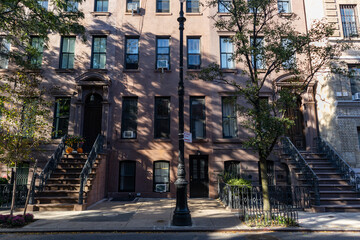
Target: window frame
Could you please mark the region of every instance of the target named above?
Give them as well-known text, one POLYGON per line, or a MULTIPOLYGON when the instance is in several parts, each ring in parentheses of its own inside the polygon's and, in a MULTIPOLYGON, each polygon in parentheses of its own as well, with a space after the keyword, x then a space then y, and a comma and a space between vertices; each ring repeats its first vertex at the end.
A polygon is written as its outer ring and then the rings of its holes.
POLYGON ((38 69, 41 68, 43 59, 44 43, 44 39, 38 36, 31 36, 31 46, 36 49, 40 53, 38 54, 40 55, 35 58, 34 56, 30 57, 30 61, 33 66, 34 67, 38 69), (34 39, 37 39, 37 46, 34 46, 34 39))
MULTIPOLYGON (((258 58, 257 56, 257 61, 255 64, 254 59, 254 54, 252 51, 251 56, 251 61, 254 69, 256 63, 256 69, 263 70, 266 68, 265 61, 265 60, 261 55, 263 54, 260 52, 256 55, 258 55, 262 58, 258 58)), ((264 37, 259 37, 259 35, 256 39, 258 42, 260 39, 260 42, 255 44, 258 46, 259 44, 262 45, 261 48, 265 48, 264 47, 265 42, 264 37)), ((254 37, 250 37, 250 47, 252 47, 253 46, 252 42, 254 41, 254 37)))
POLYGON ((226 56, 226 59, 228 59, 230 58, 227 58, 227 55, 231 55, 231 59, 232 58, 234 54, 234 45, 230 40, 229 43, 231 43, 232 51, 231 53, 227 52, 223 52, 222 43, 222 39, 227 39, 231 40, 231 37, 227 36, 220 36, 220 68, 223 69, 234 69, 236 68, 234 59, 232 59, 231 60, 233 67, 228 67, 230 61, 226 61, 226 67, 223 67, 222 55, 225 54, 226 56))
POLYGON ((218 0, 218 13, 229 13, 229 10, 224 3, 228 3, 229 6, 231 6, 231 2, 232 4, 231 0, 218 0), (224 7, 221 7, 222 6, 224 7))
POLYGON ((52 138, 54 139, 58 139, 68 133, 68 129, 70 116, 71 102, 71 97, 56 97, 55 100, 54 112, 53 123, 52 138), (60 103, 58 103, 62 100, 67 101, 69 101, 69 110, 68 115, 62 116, 60 116, 60 109, 58 112, 58 110, 60 103), (58 129, 57 125, 58 126, 60 119, 67 119, 67 125, 66 132, 62 133, 59 134, 57 129, 58 129), (58 114, 59 111, 59 116, 57 116, 58 114))
MULTIPOLYGON (((74 36, 62 36, 61 39, 60 56, 60 62, 59 67, 60 69, 74 69, 75 61, 75 51, 76 37, 74 36), (74 39, 74 51, 72 52, 67 52, 63 51, 64 43, 65 39, 74 39), (63 65, 63 61, 64 55, 67 55, 67 67, 65 68, 63 65), (69 56, 72 55, 73 62, 73 66, 70 68, 69 67, 69 56)), ((67 45, 70 46, 70 44, 67 45)))
MULTIPOLYGON (((291 67, 296 65, 296 53, 294 53, 288 60, 282 63, 282 68, 285 70, 289 70, 294 68, 291 67)), ((286 38, 281 38, 281 43, 283 48, 285 49, 285 43, 286 44, 290 46, 292 45, 292 41, 290 39, 286 38), (285 42, 288 41, 288 43, 285 42)), ((286 49, 287 50, 292 50, 290 49, 286 49)))
POLYGON ((170 13, 170 0, 157 0, 155 1, 156 3, 156 13, 170 13), (161 3, 165 2, 169 2, 168 3, 169 8, 166 10, 166 9, 164 10, 159 8, 159 4, 161 1, 161 3))
POLYGON ((228 161, 224 161, 224 174, 229 174, 231 178, 241 178, 241 162, 238 160, 226 160, 228 161), (233 175, 233 172, 228 172, 229 169, 230 167, 232 171, 233 169, 231 168, 235 165, 237 165, 236 168, 236 176, 233 175))
POLYGON ((139 69, 139 51, 139 37, 137 36, 127 36, 125 39, 125 69, 139 69), (137 52, 136 54, 132 53, 128 53, 128 41, 135 39, 137 40, 137 52), (137 63, 131 63, 127 63, 127 56, 131 56, 129 55, 136 55, 137 57, 137 63), (129 64, 133 64, 134 66, 135 67, 131 67, 131 65, 129 64), (136 68, 135 66, 136 64, 136 68))
POLYGON ((43 8, 47 10, 48 10, 48 2, 50 1, 46 0, 38 0, 37 3, 43 8), (47 7, 44 6, 45 4, 46 6, 47 7))
POLYGON ((1 55, 0 56, 0 62, 3 61, 4 63, 4 68, 0 63, 0 69, 8 69, 9 67, 10 58, 9 60, 9 54, 11 50, 11 43, 7 40, 5 36, 0 36, 0 52, 4 53, 1 55))
POLYGON ((358 21, 357 6, 356 4, 340 4, 339 6, 341 23, 343 36, 344 38, 359 37, 359 32, 357 28, 358 24, 359 25, 358 21), (348 15, 344 15, 342 11, 347 9, 352 9, 353 16, 354 20, 353 22, 348 21, 346 21, 350 19, 347 19, 348 15), (356 33, 354 35, 353 32, 355 29, 356 33), (352 25, 355 25, 355 27, 352 27, 352 25))
MULTIPOLYGON (((158 160, 153 162, 153 192, 156 192, 156 187, 157 184, 165 184, 167 185, 165 193, 166 192, 170 192, 170 161, 160 160, 158 160), (160 169, 155 167, 157 163, 167 163, 168 167, 168 172, 167 179, 168 177, 168 182, 156 182, 156 169, 160 169)), ((157 192, 157 193, 161 193, 159 192, 157 192)))
POLYGON ((76 12, 78 11, 78 7, 79 3, 77 1, 73 0, 66 0, 67 5, 68 5, 66 9, 66 12, 76 12))
POLYGON ((126 12, 130 12, 132 11, 128 9, 128 4, 131 3, 137 3, 139 8, 140 8, 141 0, 126 0, 126 12))
POLYGON ((277 0, 278 13, 291 13, 292 11, 291 4, 291 0, 277 0), (285 9, 283 7, 284 3, 286 4, 287 2, 288 6, 287 10, 283 11, 281 11, 285 9))
POLYGON ((106 60, 107 40, 107 36, 98 35, 94 35, 92 41, 92 45, 91 62, 91 69, 106 69, 106 64, 107 58, 106 60), (100 39, 101 42, 103 38, 104 40, 105 38, 105 49, 103 53, 103 51, 95 52, 95 41, 96 39, 100 39), (95 54, 97 56, 99 56, 99 67, 95 68, 94 65, 95 54), (100 62, 101 56, 105 56, 105 62, 103 67, 102 68, 100 62))
MULTIPOLYGON (((119 161, 119 182, 118 191, 121 192, 135 192, 136 188, 136 163, 138 162, 131 160, 127 160, 123 161, 119 161), (134 170, 133 175, 126 176, 122 176, 121 172, 122 168, 122 164, 132 164, 134 168, 134 170), (134 187, 132 188, 134 189, 126 188, 128 189, 123 188, 123 190, 121 187, 122 179, 126 178, 124 177, 132 178, 132 182, 134 187)), ((125 188, 128 184, 124 184, 125 188)))
MULTIPOLYGON (((171 51, 170 46, 170 37, 168 36, 160 36, 156 37, 156 65, 156 69, 159 69, 158 64, 158 60, 162 60, 164 59, 159 59, 159 56, 167 56, 168 60, 168 70, 170 70, 170 49, 171 51), (158 40, 160 40, 161 39, 167 39, 168 41, 168 53, 166 54, 159 53, 159 45, 158 40)), ((165 47, 160 47, 163 48, 167 48, 165 47)))
POLYGON ((187 37, 187 68, 190 69, 201 69, 201 62, 202 64, 201 57, 201 37, 193 36, 189 36, 191 37, 187 37), (195 40, 195 39, 199 41, 199 53, 190 53, 189 42, 191 40, 195 40), (194 65, 189 63, 190 58, 188 57, 191 56, 199 56, 199 65, 194 65))
POLYGON ((129 97, 123 97, 122 102, 122 109, 121 128, 121 138, 124 139, 136 139, 137 137, 137 130, 138 110, 138 97, 136 96, 131 96, 129 97), (134 131, 134 137, 132 138, 124 138, 123 135, 124 131, 134 131), (130 124, 125 124, 126 121, 134 121, 135 129, 133 130, 129 130, 127 127, 125 130, 125 125, 132 125, 130 124), (134 105, 136 109, 134 112, 135 112, 134 116, 132 116, 132 113, 130 109, 132 107, 130 101, 134 101, 135 103, 134 105), (130 111, 128 112, 129 113, 125 112, 126 108, 125 103, 127 101, 129 101, 128 106, 126 107, 128 107, 130 111))
POLYGON ((205 104, 206 104, 205 100, 205 96, 190 96, 190 131, 192 134, 192 138, 195 139, 206 139, 206 108, 205 104), (199 117, 194 117, 193 110, 193 102, 195 101, 199 101, 200 99, 203 101, 202 108, 202 112, 203 118, 199 117), (203 133, 203 137, 200 137, 196 136, 196 129, 195 124, 196 120, 198 120, 202 122, 203 133))
MULTIPOLYGON (((222 132, 223 138, 230 139, 237 138, 238 136, 238 130, 237 115, 236 104, 237 98, 233 96, 222 96, 221 98, 222 116, 222 132), (235 129, 233 129, 233 132, 236 134, 234 135, 225 135, 225 125, 227 121, 226 120, 228 119, 234 119, 235 121, 235 129), (228 99, 232 98, 231 102, 233 102, 234 107, 233 105, 234 110, 233 111, 233 115, 229 117, 224 115, 224 103, 229 102, 230 102, 230 100, 225 100, 228 99)), ((231 125, 231 121, 228 121, 228 128, 229 134, 231 129, 230 130, 231 125)))
POLYGON ((170 135, 171 129, 170 130, 171 123, 170 125, 171 119, 171 98, 169 97, 157 96, 155 97, 154 120, 154 139, 170 139, 170 135), (160 101, 166 101, 164 100, 168 101, 168 112, 167 116, 158 116, 157 113, 157 109, 158 111, 160 101), (161 125, 159 122, 159 120, 166 120, 167 122, 167 126, 168 132, 164 134, 168 135, 166 136, 162 136, 162 132, 159 132, 158 134, 157 130, 161 125))
POLYGON ((109 0, 95 0, 94 12, 108 12, 109 8, 109 0), (106 8, 105 10, 104 3, 105 2, 107 3, 106 8), (102 5, 100 9, 99 5, 100 1, 102 5))
POLYGON ((199 13, 200 11, 200 1, 198 0, 186 0, 186 12, 189 13, 199 13), (192 8, 193 2, 197 2, 197 8, 193 8, 193 6, 192 8), (190 8, 189 6, 190 4, 190 8))

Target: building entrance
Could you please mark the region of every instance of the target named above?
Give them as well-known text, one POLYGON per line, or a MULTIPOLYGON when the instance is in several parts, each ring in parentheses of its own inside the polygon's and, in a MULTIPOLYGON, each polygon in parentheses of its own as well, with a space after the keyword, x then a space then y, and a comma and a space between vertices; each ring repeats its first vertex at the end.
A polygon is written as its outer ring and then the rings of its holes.
POLYGON ((206 155, 190 155, 190 159, 189 157, 190 163, 190 197, 208 197, 209 195, 209 187, 208 166, 208 156, 206 155))
POLYGON ((88 95, 85 101, 83 129, 83 135, 85 138, 85 143, 83 147, 83 148, 85 152, 89 152, 91 149, 96 139, 97 135, 101 133, 102 111, 102 97, 98 94, 94 93, 88 95))

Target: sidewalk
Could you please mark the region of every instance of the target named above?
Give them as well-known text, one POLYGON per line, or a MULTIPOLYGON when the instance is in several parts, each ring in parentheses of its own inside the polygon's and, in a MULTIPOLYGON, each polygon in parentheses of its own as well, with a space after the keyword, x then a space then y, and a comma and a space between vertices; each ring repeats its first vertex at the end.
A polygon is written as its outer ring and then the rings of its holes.
MULTIPOLYGON (((266 228, 261 229, 248 227, 240 221, 236 213, 226 209, 216 200, 210 199, 189 199, 189 206, 193 223, 191 227, 179 227, 171 225, 172 216, 175 206, 175 199, 140 199, 135 202, 121 202, 105 201, 94 206, 89 210, 79 212, 71 211, 34 212, 35 218, 38 220, 22 228, 0 229, 0 232, 87 232, 106 231, 110 232, 115 231, 265 231, 354 231, 360 231, 360 217, 359 213, 315 213, 299 212, 299 217, 300 227, 294 228, 266 228)), ((0 214, 8 214, 8 211, 1 211, 0 214)))

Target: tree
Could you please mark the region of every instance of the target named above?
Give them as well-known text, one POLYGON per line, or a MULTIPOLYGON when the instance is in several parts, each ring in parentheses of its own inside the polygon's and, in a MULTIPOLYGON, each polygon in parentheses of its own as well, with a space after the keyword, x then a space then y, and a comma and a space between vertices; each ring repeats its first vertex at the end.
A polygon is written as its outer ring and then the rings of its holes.
MULTIPOLYGON (((44 0, 40 1, 36 0, 2 0, 0 4, 0 33, 6 36, 0 44, 0 61, 9 61, 16 66, 14 71, 0 77, 0 94, 1 98, 0 103, 0 109, 2 116, 0 126, 1 126, 0 139, 0 162, 10 164, 16 167, 21 161, 32 159, 32 154, 45 139, 49 134, 50 129, 48 115, 49 113, 47 104, 44 98, 44 90, 41 86, 43 80, 40 72, 34 71, 29 71, 29 69, 38 69, 41 63, 42 47, 46 47, 49 33, 58 33, 62 35, 76 34, 81 36, 85 41, 85 28, 81 25, 80 20, 84 18, 84 14, 76 8, 83 0, 44 0), (12 47, 10 51, 10 44, 12 47)), ((16 174, 15 172, 12 203, 10 214, 13 215, 16 187, 16 174)))
POLYGON ((217 7, 228 14, 224 16, 217 15, 212 16, 216 28, 221 31, 227 31, 235 34, 228 40, 234 47, 234 52, 226 61, 234 61, 242 63, 241 78, 233 79, 225 77, 220 66, 214 62, 204 69, 195 77, 204 80, 227 84, 233 86, 235 94, 244 100, 243 104, 238 106, 239 112, 243 114, 246 120, 242 123, 243 127, 249 129, 251 133, 245 145, 257 152, 260 161, 261 183, 263 192, 264 210, 269 212, 270 208, 269 191, 267 173, 267 160, 281 136, 285 134, 287 129, 293 124, 293 120, 286 116, 286 109, 293 107, 298 95, 305 91, 317 72, 329 63, 331 59, 338 55, 345 46, 338 44, 330 44, 325 40, 333 34, 333 26, 321 21, 315 22, 310 30, 301 32, 296 31, 294 22, 299 20, 295 14, 284 14, 279 11, 276 0, 210 0, 205 4, 209 7, 217 7), (281 71, 293 75, 294 87, 291 89, 278 89, 274 82, 274 76, 281 71), (269 101, 265 101, 262 94, 264 88, 271 89, 272 95, 269 101))

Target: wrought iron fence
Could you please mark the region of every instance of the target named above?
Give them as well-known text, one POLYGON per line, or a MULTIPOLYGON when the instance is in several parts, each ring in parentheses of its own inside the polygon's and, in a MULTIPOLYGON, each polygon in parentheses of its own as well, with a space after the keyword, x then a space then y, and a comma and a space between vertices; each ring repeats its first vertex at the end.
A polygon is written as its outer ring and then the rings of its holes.
MULTIPOLYGON (((0 184, 0 209, 6 209, 11 207, 12 194, 13 188, 13 184, 0 184)), ((25 204, 27 193, 28 192, 27 185, 17 185, 16 187, 15 206, 16 207, 23 207, 25 204)))
POLYGON ((247 224, 251 226, 267 226, 271 225, 282 226, 297 226, 298 224, 298 214, 297 210, 287 206, 283 205, 282 204, 280 208, 273 209, 270 211, 264 211, 261 209, 253 208, 249 208, 245 209, 245 214, 244 218, 246 223, 247 224))
POLYGON ((355 173, 355 171, 350 166, 330 144, 326 141, 319 137, 314 139, 316 139, 316 140, 318 151, 321 153, 326 154, 327 157, 331 162, 337 169, 341 174, 343 179, 347 180, 352 187, 358 192, 360 192, 360 174, 355 173))

